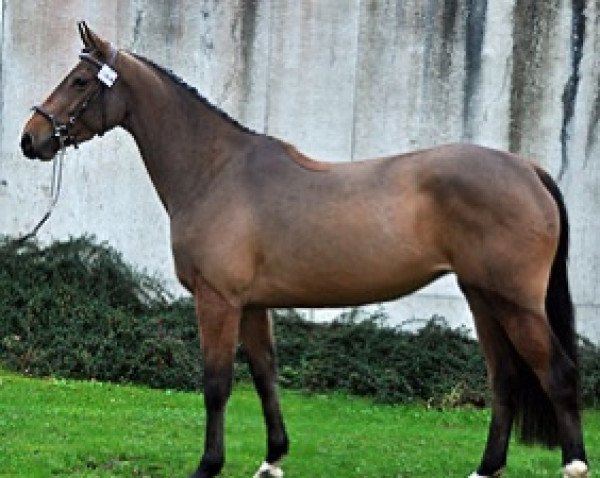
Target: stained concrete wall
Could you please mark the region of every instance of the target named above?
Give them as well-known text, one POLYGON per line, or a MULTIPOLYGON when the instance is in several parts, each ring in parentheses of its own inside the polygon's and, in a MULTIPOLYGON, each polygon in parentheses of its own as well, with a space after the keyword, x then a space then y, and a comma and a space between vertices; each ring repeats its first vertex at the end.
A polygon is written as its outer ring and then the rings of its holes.
MULTIPOLYGON (((567 200, 572 224, 572 253, 570 271, 581 331, 600 340, 600 321, 596 318, 600 303, 600 216, 599 113, 600 109, 600 0, 304 0, 206 1, 183 0, 3 0, 2 5, 0 104, 2 112, 0 170, 0 233, 15 235, 29 230, 46 209, 51 166, 23 161, 17 141, 30 105, 43 99, 75 61, 80 44, 74 23, 81 18, 120 47, 143 54, 179 73, 218 106, 250 127, 287 140, 314 157, 335 161, 369 158, 454 141, 467 141, 520 152, 534 159, 558 178, 567 200)), ((67 156, 62 197, 50 221, 39 233, 44 241, 91 232, 116 247, 128 260, 161 276, 176 288, 169 248, 167 220, 131 139, 120 130, 87 144, 67 156)), ((386 306, 397 321, 437 314, 470 326, 469 313, 452 278, 445 278, 417 294, 386 306)))

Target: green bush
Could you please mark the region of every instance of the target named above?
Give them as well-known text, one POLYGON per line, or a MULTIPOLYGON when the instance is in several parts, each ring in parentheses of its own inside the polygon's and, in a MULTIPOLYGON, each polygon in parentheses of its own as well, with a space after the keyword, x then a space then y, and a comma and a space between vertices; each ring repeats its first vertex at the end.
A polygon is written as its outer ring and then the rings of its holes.
POLYGON ((198 347, 183 351, 186 334, 197 344, 196 331, 192 321, 180 322, 181 312, 186 307, 178 302, 170 304, 170 297, 158 282, 132 271, 115 251, 103 245, 97 245, 85 237, 65 242, 57 242, 46 248, 40 248, 34 243, 18 244, 6 241, 0 249, 0 356, 6 366, 16 370, 38 376, 53 375, 104 380, 141 382, 158 387, 167 387, 179 383, 182 389, 198 386, 198 374, 189 369, 189 361, 197 359, 198 347), (161 374, 153 372, 162 366, 161 374))
POLYGON ((579 358, 581 369, 582 398, 585 405, 597 407, 600 406, 600 348, 584 338, 580 338, 579 358))
MULTIPOLYGON (((201 357, 192 300, 174 300, 160 283, 126 265, 119 254, 104 244, 98 244, 89 238, 79 238, 42 247, 31 241, 21 245, 5 239, 0 245, 0 361, 7 367, 30 375, 71 377, 146 384, 153 387, 193 390, 201 386, 201 357)), ((371 397, 383 402, 427 401, 436 407, 466 403, 483 404, 487 396, 485 366, 476 342, 462 329, 450 329, 441 318, 433 318, 416 334, 385 326, 386 318, 381 312, 359 321, 356 313, 345 314, 330 324, 318 324, 305 320, 292 309, 273 312, 282 386, 321 392, 334 390, 371 397)), ((588 341, 582 341, 581 353, 585 403, 600 405, 600 350, 588 341)), ((247 380, 249 375, 242 347, 236 362, 236 379, 247 380)))
POLYGON ((386 317, 380 313, 359 322, 350 315, 343 316, 329 324, 316 324, 307 322, 290 311, 275 313, 275 332, 278 339, 278 354, 280 362, 280 380, 284 385, 314 391, 340 390, 357 395, 370 396, 381 402, 404 402, 418 400, 429 400, 438 403, 453 390, 462 389, 458 402, 466 401, 478 404, 483 403, 486 395, 485 366, 477 345, 462 329, 449 329, 442 319, 434 318, 415 334, 385 326, 386 317))

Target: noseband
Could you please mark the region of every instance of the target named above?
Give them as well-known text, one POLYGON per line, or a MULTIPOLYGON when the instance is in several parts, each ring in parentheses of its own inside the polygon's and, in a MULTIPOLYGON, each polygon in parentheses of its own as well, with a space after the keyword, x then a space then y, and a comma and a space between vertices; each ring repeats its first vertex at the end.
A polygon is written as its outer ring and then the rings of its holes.
POLYGON ((106 108, 104 98, 106 90, 112 87, 118 76, 117 72, 113 68, 118 52, 111 44, 110 57, 108 63, 103 63, 98 60, 92 55, 93 50, 83 49, 79 56, 79 58, 95 66, 98 70, 96 77, 98 84, 97 88, 80 103, 70 116, 66 123, 58 121, 55 116, 39 105, 32 106, 32 110, 44 117, 51 125, 53 131, 53 135, 58 141, 61 150, 67 146, 72 145, 76 148, 78 147, 76 136, 72 135, 70 130, 78 120, 82 122, 85 127, 93 133, 93 129, 83 120, 82 116, 87 109, 96 99, 101 98, 102 106, 102 126, 101 131, 96 133, 98 136, 102 136, 107 130, 106 108))

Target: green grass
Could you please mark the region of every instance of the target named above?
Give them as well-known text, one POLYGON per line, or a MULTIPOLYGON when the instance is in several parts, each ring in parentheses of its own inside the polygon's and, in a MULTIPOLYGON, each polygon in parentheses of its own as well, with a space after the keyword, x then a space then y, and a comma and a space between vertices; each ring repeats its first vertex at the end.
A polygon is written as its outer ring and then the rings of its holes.
MULTIPOLYGON (((197 394, 165 391, 92 382, 28 379, 0 370, 0 477, 170 477, 185 477, 196 465, 202 445, 204 415, 201 397, 197 394)), ((393 478, 402 477, 466 477, 477 463, 485 440, 489 413, 481 410, 453 410, 441 412, 417 406, 380 406, 364 400, 336 395, 312 396, 286 391, 282 395, 282 402, 292 442, 291 454, 283 466, 287 477, 393 478)), ((251 477, 264 455, 264 434, 259 402, 250 387, 243 385, 236 388, 229 406, 227 426, 227 462, 222 478, 251 477)), ((544 476, 559 477, 560 452, 521 447, 512 443, 507 478, 544 476)), ((600 411, 588 411, 585 416, 587 441, 591 464, 600 464, 600 411)))

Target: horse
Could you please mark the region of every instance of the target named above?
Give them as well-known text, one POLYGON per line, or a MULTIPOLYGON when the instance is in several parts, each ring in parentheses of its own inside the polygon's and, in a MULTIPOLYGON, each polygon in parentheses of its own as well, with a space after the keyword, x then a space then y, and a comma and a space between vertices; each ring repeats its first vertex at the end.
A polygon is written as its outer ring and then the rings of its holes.
POLYGON ((203 390, 206 413, 204 452, 191 478, 210 478, 219 474, 224 464, 224 425, 226 405, 231 392, 234 355, 240 342, 244 344, 266 425, 266 456, 254 477, 283 476, 281 465, 290 445, 278 399, 276 358, 269 308, 354 306, 400 298, 445 275, 453 272, 473 314, 475 327, 486 363, 492 396, 490 427, 481 462, 470 478, 499 477, 506 465, 509 439, 514 423, 523 442, 561 448, 564 478, 583 478, 589 476, 581 423, 579 379, 573 309, 567 275, 569 229, 567 212, 561 192, 549 174, 530 161, 515 154, 472 145, 452 144, 383 158, 336 164, 311 159, 284 141, 248 129, 222 111, 170 71, 141 56, 114 47, 81 21, 78 25, 83 47, 79 61, 25 124, 19 146, 27 158, 49 160, 66 147, 76 146, 119 126, 133 136, 156 191, 169 216, 172 251, 177 279, 193 294, 204 363, 203 390))

